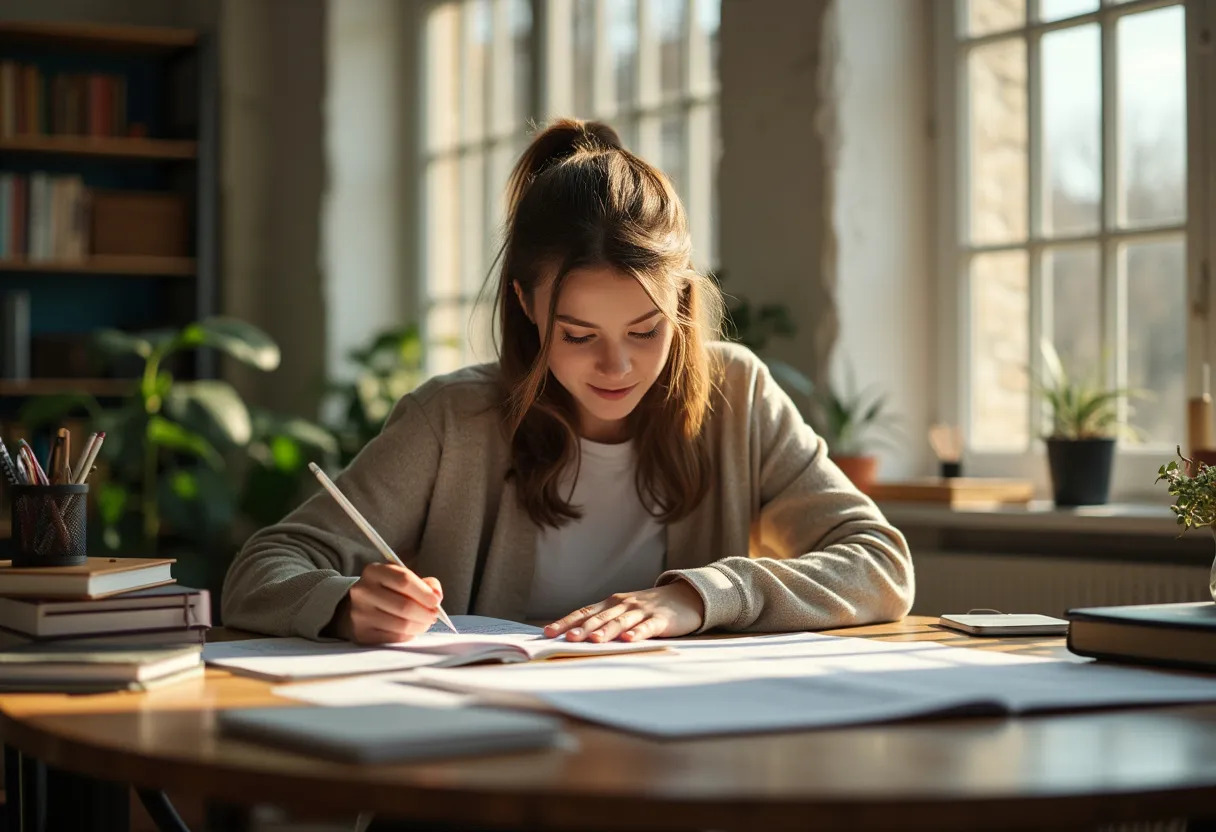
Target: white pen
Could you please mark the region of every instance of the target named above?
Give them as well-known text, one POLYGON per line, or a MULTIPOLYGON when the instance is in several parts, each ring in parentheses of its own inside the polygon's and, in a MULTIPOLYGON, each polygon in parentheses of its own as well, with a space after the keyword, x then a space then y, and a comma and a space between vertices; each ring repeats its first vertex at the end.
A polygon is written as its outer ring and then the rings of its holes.
MULTIPOLYGON (((406 568, 404 564, 372 526, 328 477, 316 463, 309 462, 309 467, 323 487, 330 493, 347 514, 386 560, 406 568)), ((440 605, 438 611, 438 617, 454 633, 459 633, 443 609, 440 605)))

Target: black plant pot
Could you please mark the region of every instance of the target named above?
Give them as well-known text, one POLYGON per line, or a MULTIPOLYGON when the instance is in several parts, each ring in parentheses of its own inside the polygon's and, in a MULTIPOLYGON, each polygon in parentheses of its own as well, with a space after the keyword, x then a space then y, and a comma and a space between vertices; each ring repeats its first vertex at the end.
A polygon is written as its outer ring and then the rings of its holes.
POLYGON ((1046 443, 1055 504, 1059 506, 1073 506, 1105 504, 1108 500, 1115 445, 1115 438, 1060 439, 1056 438, 1047 438, 1046 443))

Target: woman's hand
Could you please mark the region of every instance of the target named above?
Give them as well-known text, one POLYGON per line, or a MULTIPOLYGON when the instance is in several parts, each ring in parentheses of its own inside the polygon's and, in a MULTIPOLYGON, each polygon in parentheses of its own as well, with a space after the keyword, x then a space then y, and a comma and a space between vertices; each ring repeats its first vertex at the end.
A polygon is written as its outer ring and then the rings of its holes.
POLYGON ((361 644, 376 644, 408 641, 418 634, 427 631, 436 621, 442 596, 442 587, 437 579, 420 577, 407 568, 390 563, 372 563, 365 567, 359 578, 335 612, 332 629, 338 637, 361 644))
POLYGON ((639 641, 655 637, 676 637, 696 631, 704 621, 704 602, 689 582, 678 580, 663 586, 641 591, 615 594, 606 600, 578 610, 545 627, 545 637, 556 637, 564 633, 568 641, 606 642, 618 638, 627 642, 639 641))

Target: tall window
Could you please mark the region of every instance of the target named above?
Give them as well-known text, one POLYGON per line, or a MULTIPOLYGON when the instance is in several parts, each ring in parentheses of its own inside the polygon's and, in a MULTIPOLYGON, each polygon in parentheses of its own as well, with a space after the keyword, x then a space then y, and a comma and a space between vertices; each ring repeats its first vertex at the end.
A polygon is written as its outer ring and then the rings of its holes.
POLYGON ((1152 0, 961 0, 953 5, 947 94, 953 102, 955 199, 947 199, 958 279, 959 411, 968 428, 969 444, 974 453, 1030 457, 1036 440, 1049 426, 1033 381, 1043 365, 1041 341, 1052 344, 1070 375, 1117 387, 1148 391, 1125 419, 1141 431, 1148 449, 1156 454, 1185 440, 1185 399, 1188 393, 1188 250, 1188 188, 1202 187, 1188 160, 1187 43, 1187 4, 1152 0))
POLYGON ((428 17, 425 32, 424 178, 422 276, 429 370, 436 373, 493 357, 490 335, 491 309, 473 306, 501 243, 504 188, 513 163, 526 146, 535 125, 560 115, 603 119, 617 128, 627 147, 663 169, 672 178, 689 213, 697 267, 713 269, 716 255, 716 175, 718 151, 717 70, 719 0, 451 0, 437 5, 428 17))

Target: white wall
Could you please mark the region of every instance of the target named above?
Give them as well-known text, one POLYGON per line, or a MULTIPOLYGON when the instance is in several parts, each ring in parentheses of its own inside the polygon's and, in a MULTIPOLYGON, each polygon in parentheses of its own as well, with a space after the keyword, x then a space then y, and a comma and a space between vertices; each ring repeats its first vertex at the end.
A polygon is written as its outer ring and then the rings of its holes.
POLYGON ((931 473, 934 464, 926 438, 935 396, 932 336, 936 311, 930 268, 931 212, 927 194, 930 182, 929 89, 931 62, 927 47, 927 10, 922 0, 847 0, 834 6, 837 59, 835 74, 838 141, 828 154, 834 177, 832 219, 836 240, 836 293, 841 329, 832 356, 833 380, 843 382, 846 362, 852 366, 859 385, 887 391, 892 409, 901 415, 900 448, 881 451, 881 479, 931 473))
POLYGON ((788 304, 799 328, 795 338, 774 340, 766 353, 794 365, 816 381, 823 377, 838 324, 832 285, 836 276, 831 235, 830 186, 824 135, 832 133, 833 106, 824 84, 830 80, 827 31, 830 0, 722 0, 720 58, 722 158, 719 175, 720 261, 726 273, 725 291, 743 296, 758 306, 768 301, 788 304))
POLYGON ((417 292, 410 278, 417 273, 415 206, 420 185, 415 180, 417 154, 415 88, 418 67, 411 30, 422 18, 423 4, 388 0, 329 0, 327 59, 329 85, 325 101, 325 150, 330 175, 324 200, 322 255, 325 276, 324 293, 328 334, 325 363, 331 378, 349 374, 346 354, 384 328, 414 321, 417 292))
POLYGON ((286 412, 314 416, 323 387, 326 322, 321 294, 320 207, 326 174, 322 105, 326 88, 325 61, 326 6, 323 0, 222 0, 220 19, 222 293, 224 311, 262 326, 282 347, 283 363, 275 373, 263 374, 230 364, 224 371, 251 402, 286 412))

